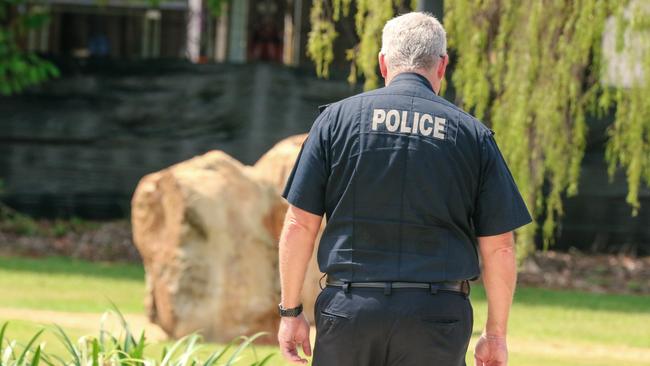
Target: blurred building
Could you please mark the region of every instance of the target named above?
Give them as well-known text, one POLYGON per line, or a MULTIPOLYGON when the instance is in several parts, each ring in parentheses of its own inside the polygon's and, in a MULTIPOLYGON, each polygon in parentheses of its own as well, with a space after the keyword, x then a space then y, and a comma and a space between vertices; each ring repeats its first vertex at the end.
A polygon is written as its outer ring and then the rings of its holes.
POLYGON ((107 57, 121 59, 171 58, 185 58, 197 63, 213 61, 241 62, 254 61, 266 61, 295 65, 301 62, 308 29, 308 14, 312 0, 223 0, 220 9, 212 9, 205 0, 37 0, 28 5, 50 13, 50 22, 41 29, 32 30, 28 38, 28 48, 39 53, 59 57, 85 58, 90 57, 107 57))

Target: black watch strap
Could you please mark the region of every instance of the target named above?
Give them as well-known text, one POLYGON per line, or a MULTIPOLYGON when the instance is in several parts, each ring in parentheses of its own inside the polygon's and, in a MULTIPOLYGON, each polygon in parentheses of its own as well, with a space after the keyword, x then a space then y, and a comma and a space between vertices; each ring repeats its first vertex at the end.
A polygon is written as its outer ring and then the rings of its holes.
POLYGON ((296 317, 300 314, 301 314, 303 309, 303 305, 301 304, 298 306, 294 308, 285 308, 281 305, 283 304, 278 304, 278 308, 280 316, 285 317, 296 317))

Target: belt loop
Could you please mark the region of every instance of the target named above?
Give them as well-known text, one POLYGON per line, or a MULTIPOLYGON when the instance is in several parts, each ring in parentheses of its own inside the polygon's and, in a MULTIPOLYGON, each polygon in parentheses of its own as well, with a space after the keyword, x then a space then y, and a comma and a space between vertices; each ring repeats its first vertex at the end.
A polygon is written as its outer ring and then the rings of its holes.
POLYGON ((384 295, 389 295, 391 294, 392 286, 392 282, 384 282, 384 295))
POLYGON ((349 291, 350 286, 350 282, 346 282, 348 281, 344 282, 342 286, 341 286, 343 291, 345 292, 343 293, 348 293, 349 291))
POLYGON ((438 291, 439 285, 434 283, 430 283, 430 290, 431 294, 436 294, 438 291))
POLYGON ((469 296, 471 292, 471 287, 469 281, 470 280, 463 280, 461 286, 461 291, 464 293, 466 298, 469 298, 469 296))
POLYGON ((322 280, 327 276, 326 272, 325 274, 323 274, 320 278, 318 282, 320 289, 322 290, 325 288, 322 285, 322 280))

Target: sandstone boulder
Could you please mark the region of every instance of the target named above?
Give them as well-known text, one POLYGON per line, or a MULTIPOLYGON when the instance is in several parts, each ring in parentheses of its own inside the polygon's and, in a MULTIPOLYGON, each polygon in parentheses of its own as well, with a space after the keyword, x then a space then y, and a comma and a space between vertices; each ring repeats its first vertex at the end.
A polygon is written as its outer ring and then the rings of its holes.
MULTIPOLYGON (((287 205, 280 195, 306 134, 282 140, 253 166, 245 166, 222 151, 213 151, 143 177, 136 188, 132 201, 132 222, 134 242, 143 259, 147 283, 146 307, 151 321, 159 325, 172 337, 176 338, 198 330, 209 340, 226 342, 240 335, 249 335, 259 331, 271 332, 266 341, 274 342, 279 318, 276 310, 280 297, 277 257, 277 244, 287 205)), ((312 320, 313 303, 318 290, 319 273, 313 257, 305 283, 304 302, 306 315, 312 320)))
MULTIPOLYGON (((278 196, 280 195, 290 174, 302 144, 306 138, 308 134, 300 134, 282 140, 260 158, 255 164, 252 170, 257 179, 271 184, 276 188, 278 196)), ((318 249, 318 244, 325 225, 324 219, 314 247, 314 251, 306 275, 302 293, 303 295, 303 310, 309 321, 314 325, 314 302, 316 297, 320 291, 319 281, 323 274, 319 271, 316 259, 316 253, 318 249)), ((284 213, 277 227, 280 230, 283 222, 284 213)))
POLYGON ((303 143, 308 134, 301 134, 286 138, 279 142, 261 157, 253 166, 252 173, 257 179, 267 182, 274 186, 280 194, 283 189, 303 143))

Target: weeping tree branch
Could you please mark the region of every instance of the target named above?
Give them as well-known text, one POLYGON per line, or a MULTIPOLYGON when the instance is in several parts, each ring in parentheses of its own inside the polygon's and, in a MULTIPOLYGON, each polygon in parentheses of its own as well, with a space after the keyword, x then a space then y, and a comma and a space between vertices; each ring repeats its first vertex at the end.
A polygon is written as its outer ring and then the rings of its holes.
MULTIPOLYGON (((445 2, 445 23, 450 47, 458 55, 452 79, 457 95, 457 102, 493 128, 505 157, 529 207, 542 222, 541 227, 545 248, 553 243, 558 220, 563 214, 563 197, 577 194, 580 168, 586 146, 587 116, 606 114, 613 105, 617 110, 614 122, 608 132, 606 155, 611 177, 619 167, 625 170, 629 189, 627 200, 635 216, 640 206, 638 197, 641 184, 650 185, 650 11, 641 1, 631 0, 617 2, 602 0, 555 1, 547 0, 455 0, 445 2), (634 52, 628 56, 642 64, 643 74, 628 87, 611 88, 602 83, 607 64, 602 49, 604 34, 616 31, 620 52, 634 47, 634 52), (640 32, 636 40, 641 46, 625 46, 625 34, 630 31, 640 32), (612 15, 618 18, 615 27, 605 26, 612 15)), ((356 27, 360 42, 347 53, 351 66, 349 81, 355 84, 359 75, 365 79, 364 87, 369 90, 377 86, 377 56, 383 24, 392 17, 403 3, 395 0, 370 1, 315 0, 312 10, 312 30, 309 41, 309 57, 316 62, 318 75, 325 76, 333 59, 333 44, 336 39, 335 25, 340 16, 336 9, 350 10, 350 4, 354 3, 356 27), (335 11, 331 14, 322 9, 331 2, 335 11)), ((534 247, 533 239, 540 226, 537 222, 520 230, 518 242, 524 247, 517 252, 524 258, 534 247)))
POLYGON ((328 77, 330 67, 334 59, 334 44, 339 35, 336 29, 336 24, 344 18, 352 17, 355 25, 355 31, 359 41, 356 45, 346 51, 346 58, 350 63, 350 70, 348 81, 353 84, 357 83, 359 77, 363 77, 365 90, 376 88, 379 81, 377 73, 377 56, 381 43, 381 32, 385 23, 396 14, 412 10, 417 0, 386 0, 382 1, 366 0, 314 0, 312 6, 310 14, 311 29, 308 36, 307 54, 316 66, 316 71, 319 77, 328 77))

